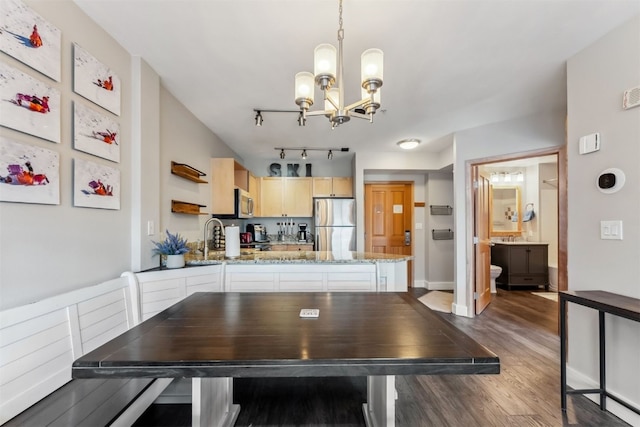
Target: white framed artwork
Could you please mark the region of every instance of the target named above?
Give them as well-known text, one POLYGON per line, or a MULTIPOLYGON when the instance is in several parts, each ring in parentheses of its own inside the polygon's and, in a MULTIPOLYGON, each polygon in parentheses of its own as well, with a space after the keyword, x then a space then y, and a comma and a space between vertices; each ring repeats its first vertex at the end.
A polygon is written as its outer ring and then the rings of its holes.
POLYGON ((115 168, 97 163, 81 159, 74 159, 73 186, 73 204, 77 207, 84 207, 116 210, 120 209, 120 171, 115 168))
POLYGON ((42 81, 20 71, 0 61, 0 125, 7 127, 32 135, 57 143, 61 142, 60 121, 60 91, 42 81))
POLYGON ((120 147, 121 143, 120 134, 120 127, 118 123, 110 117, 100 113, 77 102, 74 102, 74 148, 81 151, 112 161, 116 163, 120 161, 120 147))
POLYGON ((5 137, 0 137, 0 202, 15 202, 60 205, 60 181, 59 166, 60 162, 59 153, 43 148, 21 143, 5 137))
POLYGON ((74 91, 80 95, 111 112, 119 116, 121 111, 121 82, 117 74, 107 66, 97 59, 86 50, 74 43, 73 45, 74 59, 74 91))
POLYGON ((0 50, 56 81, 61 81, 61 31, 38 14, 20 0, 0 0, 0 27, 1 31, 0 40, 0 50))

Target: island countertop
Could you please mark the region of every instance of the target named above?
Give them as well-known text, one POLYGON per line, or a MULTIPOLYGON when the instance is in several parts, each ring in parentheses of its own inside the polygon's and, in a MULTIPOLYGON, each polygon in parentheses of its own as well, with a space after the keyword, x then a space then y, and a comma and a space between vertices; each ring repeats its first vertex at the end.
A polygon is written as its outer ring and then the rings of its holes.
POLYGON ((187 265, 195 266, 200 265, 212 265, 224 263, 229 264, 356 264, 391 263, 407 261, 413 259, 413 256, 380 253, 364 252, 346 252, 342 253, 319 251, 258 251, 254 252, 246 251, 241 251, 241 255, 234 258, 226 258, 224 252, 212 252, 205 260, 202 254, 198 254, 190 253, 185 255, 185 261, 187 265))

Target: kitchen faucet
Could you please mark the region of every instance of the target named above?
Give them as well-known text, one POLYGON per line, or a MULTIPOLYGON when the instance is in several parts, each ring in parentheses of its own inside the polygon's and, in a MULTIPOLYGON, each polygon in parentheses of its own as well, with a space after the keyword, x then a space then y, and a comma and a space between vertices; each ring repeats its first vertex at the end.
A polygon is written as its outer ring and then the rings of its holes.
POLYGON ((214 217, 208 219, 205 223, 204 228, 204 259, 206 260, 208 256, 208 238, 207 240, 208 235, 207 231, 210 223, 215 221, 220 225, 221 229, 221 231, 224 230, 224 224, 218 219, 214 217))

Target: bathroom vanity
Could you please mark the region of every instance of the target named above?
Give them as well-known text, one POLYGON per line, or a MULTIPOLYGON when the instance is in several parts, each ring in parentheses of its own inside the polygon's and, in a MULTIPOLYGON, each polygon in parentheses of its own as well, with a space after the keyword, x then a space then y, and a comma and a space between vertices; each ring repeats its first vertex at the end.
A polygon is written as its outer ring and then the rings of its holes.
POLYGON ((509 290, 513 287, 521 287, 544 286, 547 291, 549 285, 548 262, 548 243, 526 242, 495 242, 491 249, 491 264, 502 267, 502 272, 496 279, 496 284, 505 287, 509 290))

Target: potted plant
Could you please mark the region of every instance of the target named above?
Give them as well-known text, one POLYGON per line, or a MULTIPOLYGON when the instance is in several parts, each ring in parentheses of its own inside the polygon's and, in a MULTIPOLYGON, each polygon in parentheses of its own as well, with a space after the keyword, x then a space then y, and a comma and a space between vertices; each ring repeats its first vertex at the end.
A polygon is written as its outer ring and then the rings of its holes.
POLYGON ((177 233, 172 235, 167 229, 166 234, 167 236, 163 242, 157 242, 153 241, 155 247, 153 250, 154 254, 166 255, 166 268, 180 268, 185 266, 184 254, 189 252, 186 239, 182 237, 177 233))

